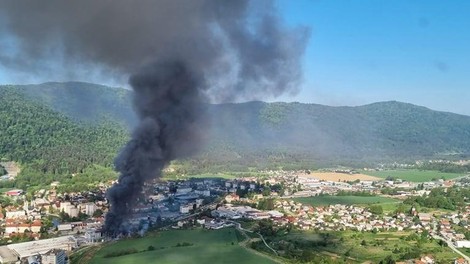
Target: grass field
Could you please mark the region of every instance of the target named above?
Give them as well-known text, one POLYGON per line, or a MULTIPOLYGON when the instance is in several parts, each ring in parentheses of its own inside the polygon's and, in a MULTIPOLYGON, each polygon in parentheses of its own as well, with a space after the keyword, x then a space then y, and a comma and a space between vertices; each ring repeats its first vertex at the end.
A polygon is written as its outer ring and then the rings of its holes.
POLYGON ((199 229, 193 230, 173 230, 154 233, 142 238, 121 240, 103 247, 89 263, 94 264, 122 264, 145 263, 171 264, 176 263, 180 264, 191 263, 195 264, 202 263, 225 263, 268 264, 276 262, 260 254, 256 254, 246 249, 238 244, 236 232, 234 229, 208 230, 199 229), (103 257, 107 254, 127 249, 135 249, 142 252, 116 257, 103 257), (189 246, 184 246, 176 247, 178 243, 186 243, 192 244, 189 246), (150 251, 146 250, 149 246, 153 246, 156 250, 150 251))
POLYGON ((444 173, 436 171, 432 171, 410 170, 388 170, 384 171, 363 171, 363 174, 365 174, 385 179, 389 176, 400 179, 412 182, 423 182, 430 181, 433 179, 442 179, 440 178, 449 179, 456 178, 464 175, 463 174, 453 173, 444 173))
MULTIPOLYGON (((340 253, 348 251, 350 256, 361 261, 369 260, 374 261, 378 261, 384 258, 388 255, 392 255, 397 259, 400 253, 396 254, 392 252, 397 249, 403 251, 416 245, 417 241, 407 241, 402 239, 413 232, 383 232, 375 234, 364 232, 363 233, 350 231, 352 232, 342 232, 340 235, 344 241, 336 252, 340 253), (361 241, 365 241, 365 245, 361 245, 361 241)), ((433 256, 443 263, 449 263, 458 256, 450 249, 446 247, 440 247, 436 241, 428 240, 420 245, 423 254, 429 254, 433 256)), ((338 249, 331 249, 334 252, 338 249)))
POLYGON ((469 257, 470 257, 470 249, 468 248, 464 249, 460 251, 469 257))
MULTIPOLYGON (((333 241, 325 247, 313 247, 312 250, 328 256, 335 256, 339 258, 347 258, 350 263, 377 263, 391 254, 396 261, 402 257, 404 252, 411 250, 416 250, 417 240, 406 240, 405 238, 414 232, 380 232, 376 234, 369 232, 343 231, 341 232, 330 232, 333 241)), ((440 262, 436 263, 451 263, 457 256, 452 250, 446 247, 440 247, 436 241, 430 240, 420 242, 419 246, 421 255, 430 254, 440 262)), ((293 231, 287 235, 279 238, 277 240, 292 241, 319 241, 322 239, 318 232, 314 231, 293 231)))
POLYGON ((300 203, 315 206, 339 204, 351 205, 352 204, 362 205, 373 204, 396 204, 401 202, 391 198, 376 196, 317 196, 314 197, 306 197, 294 198, 293 200, 300 203))
MULTIPOLYGON (((397 209, 402 203, 401 201, 396 201, 394 202, 386 202, 378 204, 381 205, 384 213, 392 213, 396 211, 397 209)), ((403 204, 404 207, 403 207, 406 212, 410 210, 412 206, 413 205, 403 204)))

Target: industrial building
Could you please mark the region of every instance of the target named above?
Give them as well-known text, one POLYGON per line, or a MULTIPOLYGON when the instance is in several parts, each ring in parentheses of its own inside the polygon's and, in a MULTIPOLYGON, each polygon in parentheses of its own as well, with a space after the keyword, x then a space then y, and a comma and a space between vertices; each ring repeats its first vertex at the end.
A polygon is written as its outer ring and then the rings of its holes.
POLYGON ((21 243, 13 244, 5 246, 0 247, 0 263, 9 263, 26 258, 40 254, 45 254, 49 252, 54 249, 58 249, 66 251, 70 251, 78 246, 77 241, 73 236, 64 236, 55 238, 40 240, 21 243))

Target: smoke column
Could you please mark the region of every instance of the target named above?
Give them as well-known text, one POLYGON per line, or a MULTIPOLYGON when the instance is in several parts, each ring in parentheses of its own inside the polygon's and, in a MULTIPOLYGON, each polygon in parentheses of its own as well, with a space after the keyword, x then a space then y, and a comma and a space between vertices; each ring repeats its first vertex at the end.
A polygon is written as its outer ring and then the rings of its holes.
POLYGON ((301 79, 301 60, 310 31, 303 27, 288 27, 283 24, 272 1, 219 0, 139 0, 135 1, 119 0, 86 0, 76 1, 46 0, 0 1, 0 54, 0 68, 20 78, 45 76, 50 79, 76 79, 85 80, 98 73, 101 78, 120 80, 124 75, 134 91, 134 105, 140 121, 129 142, 121 151, 115 162, 116 169, 120 172, 119 182, 109 190, 108 197, 111 207, 106 219, 105 229, 108 234, 115 235, 126 230, 124 224, 142 189, 144 183, 161 175, 161 170, 172 160, 190 155, 196 151, 207 123, 204 118, 203 103, 274 98, 286 92, 294 93, 301 79))
POLYGON ((120 173, 119 182, 108 191, 108 198, 112 206, 106 218, 106 230, 109 234, 114 235, 128 231, 121 224, 130 211, 135 200, 140 193, 145 182, 160 176, 162 168, 171 160, 189 155, 196 150, 199 142, 198 136, 203 123, 202 107, 204 100, 198 84, 193 78, 183 63, 176 61, 169 61, 148 66, 130 78, 130 82, 135 92, 135 107, 141 121, 133 133, 131 141, 125 146, 115 162, 116 167, 120 173))

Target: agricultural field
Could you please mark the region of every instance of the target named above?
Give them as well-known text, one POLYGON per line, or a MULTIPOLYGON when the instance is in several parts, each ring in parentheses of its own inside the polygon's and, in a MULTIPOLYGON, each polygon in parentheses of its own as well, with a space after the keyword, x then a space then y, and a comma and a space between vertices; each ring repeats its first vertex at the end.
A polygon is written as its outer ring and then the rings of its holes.
POLYGON ((449 263, 459 256, 447 247, 442 247, 435 241, 427 238, 422 241, 412 239, 408 239, 414 232, 383 232, 375 234, 371 233, 351 232, 343 232, 339 234, 342 240, 339 247, 330 249, 334 253, 346 255, 357 260, 362 261, 368 260, 375 261, 379 261, 389 255, 393 255, 394 259, 398 259, 405 254, 420 251, 422 255, 427 254, 431 255, 443 263, 449 263))
POLYGON ((89 263, 94 264, 118 264, 151 263, 168 264, 178 263, 182 264, 189 263, 193 264, 204 263, 225 263, 270 264, 276 262, 260 253, 249 250, 239 245, 235 229, 208 230, 200 229, 192 230, 174 230, 151 233, 145 237, 132 239, 125 239, 107 245, 100 249, 89 263), (108 257, 125 251, 134 253, 112 257, 108 257))
POLYGON ((446 180, 464 176, 464 174, 454 173, 445 173, 437 171, 433 171, 411 170, 388 170, 384 171, 364 171, 361 173, 376 177, 384 179, 390 176, 391 177, 407 181, 414 182, 423 182, 430 181, 434 179, 446 179, 446 180))
MULTIPOLYGON (((342 232, 331 232, 329 236, 329 242, 324 246, 319 245, 311 248, 312 251, 322 255, 336 257, 340 259, 345 259, 349 263, 377 263, 390 255, 395 260, 403 260, 412 259, 418 256, 427 255, 431 255, 441 263, 453 263, 452 261, 459 256, 447 247, 441 247, 436 240, 425 239, 421 239, 419 235, 412 232, 381 232, 376 234, 364 232, 344 231, 342 232)), ((296 231, 277 239, 277 243, 282 240, 286 243, 297 241, 297 244, 308 245, 309 243, 321 241, 323 236, 314 231, 296 231)))
MULTIPOLYGON (((387 202, 379 203, 378 205, 382 206, 383 212, 387 214, 396 212, 396 211, 400 206, 405 212, 409 212, 411 209, 412 205, 404 204, 400 201, 397 201, 393 202, 387 202)), ((420 209, 424 212, 425 209, 420 209)))
POLYGON ((306 197, 294 198, 293 200, 300 203, 308 205, 317 206, 329 205, 340 204, 350 205, 352 204, 357 205, 380 204, 397 204, 402 203, 398 200, 394 199, 385 197, 377 196, 315 196, 313 197, 306 197))
POLYGON ((345 173, 325 172, 312 172, 309 174, 305 173, 301 174, 299 174, 299 176, 311 178, 315 178, 320 180, 331 181, 352 181, 359 180, 372 181, 376 181, 383 180, 382 178, 371 175, 361 174, 349 174, 345 173))

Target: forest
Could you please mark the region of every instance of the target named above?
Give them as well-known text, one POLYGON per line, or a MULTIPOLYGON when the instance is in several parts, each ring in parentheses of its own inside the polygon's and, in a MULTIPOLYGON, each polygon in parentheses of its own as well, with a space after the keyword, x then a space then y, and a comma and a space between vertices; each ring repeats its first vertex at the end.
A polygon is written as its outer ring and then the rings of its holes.
POLYGON ((464 206, 468 201, 468 197, 470 197, 470 188, 450 187, 452 188, 434 188, 430 191, 429 195, 421 196, 416 196, 408 197, 403 203, 413 205, 418 205, 422 207, 433 208, 437 208, 451 210, 456 210, 464 206))
POLYGON ((15 161, 21 163, 22 171, 15 182, 6 181, 0 182, 0 186, 25 188, 29 185, 34 186, 49 184, 53 181, 70 179, 73 175, 83 173, 92 166, 98 165, 112 170, 113 160, 117 152, 126 143, 128 136, 127 130, 110 120, 104 120, 98 124, 88 124, 77 122, 34 101, 27 100, 13 89, 2 88, 0 92, 0 132, 0 157, 4 160, 15 161))

